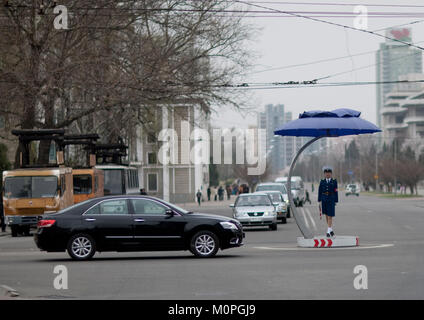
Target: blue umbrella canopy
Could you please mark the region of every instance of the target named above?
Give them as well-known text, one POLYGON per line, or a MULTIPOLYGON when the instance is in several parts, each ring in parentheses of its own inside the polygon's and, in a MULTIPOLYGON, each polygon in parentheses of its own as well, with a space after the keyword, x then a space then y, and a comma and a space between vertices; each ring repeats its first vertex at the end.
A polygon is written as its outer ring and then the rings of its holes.
POLYGON ((361 118, 360 117, 360 112, 350 109, 344 109, 344 108, 331 111, 323 111, 319 110, 313 111, 307 111, 300 114, 298 119, 291 121, 274 131, 274 134, 284 136, 299 136, 322 137, 320 136, 335 137, 349 135, 369 134, 371 133, 382 132, 379 128, 370 122, 361 118))

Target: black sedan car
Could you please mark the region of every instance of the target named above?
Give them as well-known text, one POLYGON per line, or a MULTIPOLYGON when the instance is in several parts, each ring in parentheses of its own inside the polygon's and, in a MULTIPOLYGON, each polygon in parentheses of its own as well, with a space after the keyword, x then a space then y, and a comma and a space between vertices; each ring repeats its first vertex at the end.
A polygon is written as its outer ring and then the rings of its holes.
POLYGON ((49 252, 61 252, 66 250, 71 257, 76 260, 87 260, 93 257, 96 251, 100 252, 109 251, 151 251, 190 250, 196 257, 212 257, 220 250, 242 246, 244 235, 241 224, 236 220, 221 216, 192 213, 167 202, 153 197, 143 196, 110 196, 91 199, 69 207, 54 214, 44 215, 38 224, 34 239, 40 249, 49 252))

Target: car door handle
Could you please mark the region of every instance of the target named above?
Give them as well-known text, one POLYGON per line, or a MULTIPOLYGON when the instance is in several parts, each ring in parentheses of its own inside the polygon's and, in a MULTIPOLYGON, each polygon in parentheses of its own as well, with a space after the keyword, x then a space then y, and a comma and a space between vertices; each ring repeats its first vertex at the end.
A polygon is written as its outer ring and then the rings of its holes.
POLYGON ((92 222, 92 221, 96 221, 96 219, 94 218, 86 218, 85 221, 92 222))
POLYGON ((142 219, 134 219, 135 222, 143 222, 146 220, 142 219))

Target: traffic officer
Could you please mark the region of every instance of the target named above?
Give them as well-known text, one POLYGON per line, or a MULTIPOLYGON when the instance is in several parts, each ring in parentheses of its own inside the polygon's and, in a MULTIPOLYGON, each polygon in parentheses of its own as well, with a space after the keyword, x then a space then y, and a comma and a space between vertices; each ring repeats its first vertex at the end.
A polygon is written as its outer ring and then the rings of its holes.
POLYGON ((334 232, 332 229, 333 218, 335 215, 335 206, 338 201, 338 193, 337 180, 332 178, 332 169, 329 167, 325 167, 323 168, 325 179, 321 179, 318 192, 318 202, 320 202, 320 210, 326 217, 328 227, 327 232, 327 237, 334 237, 334 232))

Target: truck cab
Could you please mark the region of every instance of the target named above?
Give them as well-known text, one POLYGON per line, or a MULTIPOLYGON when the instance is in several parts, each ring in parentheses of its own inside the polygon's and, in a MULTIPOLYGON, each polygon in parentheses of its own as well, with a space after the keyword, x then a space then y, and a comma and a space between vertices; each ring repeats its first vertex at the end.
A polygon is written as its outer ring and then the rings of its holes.
POLYGON ((3 185, 3 203, 5 219, 6 223, 11 227, 12 235, 14 237, 21 233, 28 235, 31 227, 36 225, 40 217, 44 214, 56 212, 73 204, 73 190, 72 169, 65 167, 60 167, 56 168, 29 168, 4 171, 2 179, 3 185))

